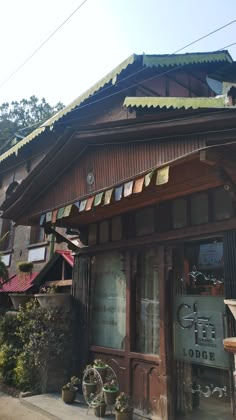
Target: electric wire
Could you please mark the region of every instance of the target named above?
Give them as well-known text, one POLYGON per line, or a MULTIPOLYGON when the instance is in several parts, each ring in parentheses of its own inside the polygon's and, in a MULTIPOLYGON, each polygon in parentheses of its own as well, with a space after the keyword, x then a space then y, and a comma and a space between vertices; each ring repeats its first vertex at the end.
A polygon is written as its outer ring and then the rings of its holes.
POLYGON ((208 37, 225 28, 231 25, 236 22, 236 19, 235 19, 218 28, 217 29, 210 32, 195 40, 187 44, 183 47, 180 47, 182 48, 176 50, 173 54, 175 54, 190 46, 191 46, 200 41, 208 37))
POLYGON ((59 26, 38 46, 21 64, 0 84, 0 88, 6 84, 14 75, 32 59, 39 50, 41 50, 44 45, 61 29, 73 16, 87 1, 88 0, 84 0, 59 26))

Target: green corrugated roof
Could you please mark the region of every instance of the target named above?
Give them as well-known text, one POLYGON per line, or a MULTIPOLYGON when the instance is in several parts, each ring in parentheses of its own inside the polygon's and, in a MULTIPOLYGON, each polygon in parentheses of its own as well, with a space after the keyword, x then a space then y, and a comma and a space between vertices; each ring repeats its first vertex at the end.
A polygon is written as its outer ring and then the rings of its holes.
POLYGON ((153 107, 154 108, 171 108, 178 109, 183 108, 187 109, 192 108, 192 109, 207 108, 223 108, 227 107, 225 95, 220 97, 201 97, 197 98, 181 97, 126 97, 123 105, 127 107, 136 107, 136 108, 140 107, 145 108, 145 107, 149 108, 153 107))
POLYGON ((4 160, 9 157, 9 156, 18 152, 18 150, 24 146, 40 134, 44 132, 47 127, 52 127, 54 123, 67 114, 82 103, 96 92, 109 83, 115 84, 117 80, 117 76, 131 64, 133 64, 140 56, 133 54, 129 57, 113 70, 89 89, 86 91, 70 104, 62 110, 45 122, 22 140, 15 145, 0 156, 0 162, 4 160))
POLYGON ((53 127, 53 124, 77 107, 96 92, 103 88, 106 84, 110 83, 115 84, 119 75, 130 65, 134 64, 136 62, 140 62, 140 68, 145 67, 155 67, 174 66, 190 64, 204 63, 221 62, 230 63, 233 61, 230 55, 227 51, 223 51, 219 52, 202 53, 162 55, 139 55, 133 54, 124 61, 112 71, 81 95, 74 101, 62 110, 45 122, 38 128, 0 156, 0 162, 4 160, 13 154, 17 154, 18 150, 45 131, 47 127, 53 127))
POLYGON ((184 65, 193 64, 211 63, 216 62, 221 62, 232 63, 233 60, 228 51, 218 51, 220 52, 200 53, 188 53, 184 54, 162 55, 143 55, 143 65, 147 67, 159 67, 184 65))

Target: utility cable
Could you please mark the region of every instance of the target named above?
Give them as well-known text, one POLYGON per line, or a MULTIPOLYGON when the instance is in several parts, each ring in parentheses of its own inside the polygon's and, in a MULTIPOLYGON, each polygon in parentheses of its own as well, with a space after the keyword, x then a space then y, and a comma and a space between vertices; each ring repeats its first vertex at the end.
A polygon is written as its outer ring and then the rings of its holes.
POLYGON ((60 25, 53 31, 37 49, 32 52, 28 58, 26 58, 24 62, 17 67, 0 85, 0 88, 6 84, 22 67, 26 65, 26 63, 30 61, 30 60, 46 43, 61 29, 76 12, 85 4, 87 0, 84 0, 60 25))
POLYGON ((235 20, 231 21, 224 25, 212 31, 197 39, 187 44, 183 47, 180 47, 182 48, 176 50, 176 51, 172 53, 175 54, 190 46, 191 46, 200 41, 225 28, 231 25, 236 22, 236 18, 235 20))

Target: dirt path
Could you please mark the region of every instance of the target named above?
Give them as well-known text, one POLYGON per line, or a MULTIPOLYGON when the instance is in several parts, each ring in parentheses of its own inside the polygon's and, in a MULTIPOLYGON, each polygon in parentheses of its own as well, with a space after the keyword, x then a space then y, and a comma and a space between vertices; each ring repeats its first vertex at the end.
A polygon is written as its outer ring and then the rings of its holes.
POLYGON ((48 420, 48 418, 41 414, 31 410, 21 404, 18 398, 14 398, 5 394, 1 392, 0 393, 0 420, 48 420))

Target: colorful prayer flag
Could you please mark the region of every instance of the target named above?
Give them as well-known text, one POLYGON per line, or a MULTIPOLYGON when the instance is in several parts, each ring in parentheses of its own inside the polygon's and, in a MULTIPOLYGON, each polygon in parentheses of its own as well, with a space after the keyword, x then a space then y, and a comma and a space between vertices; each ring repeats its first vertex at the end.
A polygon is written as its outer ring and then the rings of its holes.
POLYGON ((108 189, 110 190, 105 191, 104 201, 104 205, 110 204, 111 199, 112 195, 113 189, 108 189))
POLYGON ((138 179, 137 180, 136 178, 134 186, 133 193, 140 193, 142 190, 144 182, 144 177, 138 179))
POLYGON ((93 196, 89 198, 88 198, 86 206, 85 211, 87 211, 91 210, 94 200, 94 196, 93 196))
POLYGON ((164 167, 158 170, 157 172, 156 185, 162 185, 168 182, 169 178, 169 166, 165 166, 167 167, 164 167))
POLYGON ((94 205, 95 206, 97 206, 101 204, 102 198, 104 193, 102 192, 100 193, 99 193, 95 196, 94 205))
POLYGON ((132 194, 133 185, 133 181, 131 181, 124 184, 124 197, 126 197, 132 194))
POLYGON ((123 185, 120 186, 116 188, 115 189, 115 201, 120 201, 122 197, 123 187, 123 185))

